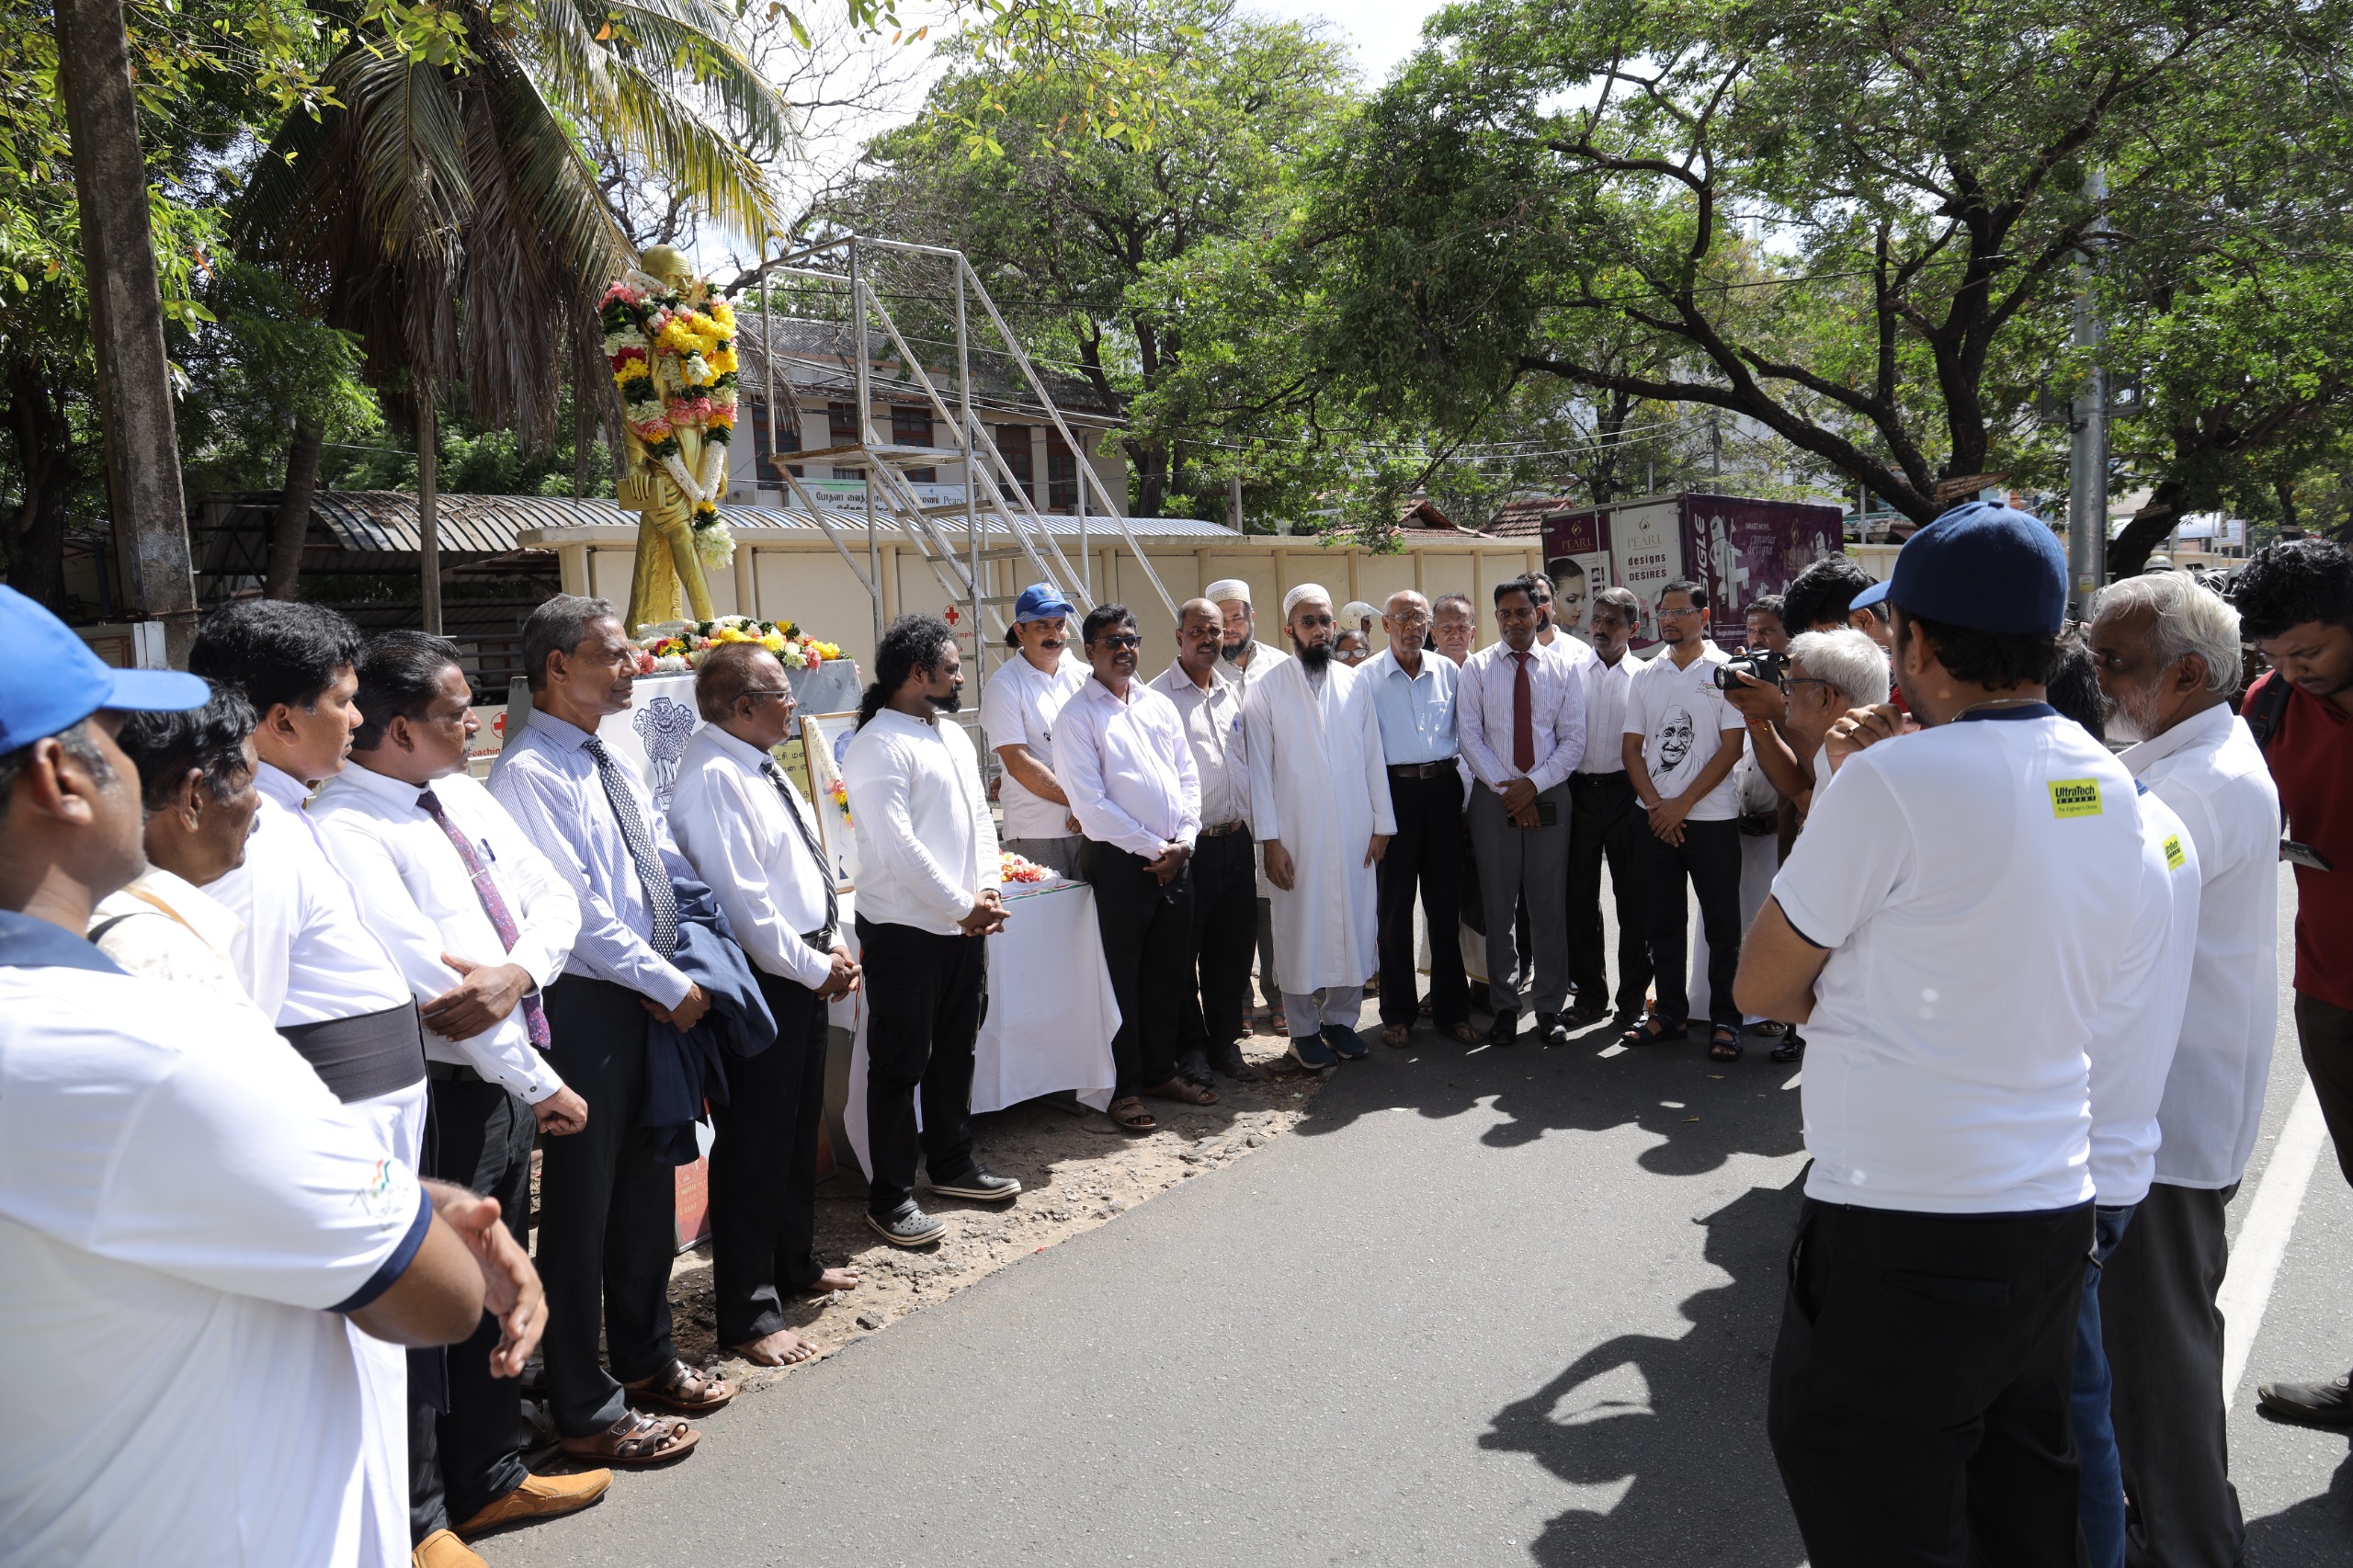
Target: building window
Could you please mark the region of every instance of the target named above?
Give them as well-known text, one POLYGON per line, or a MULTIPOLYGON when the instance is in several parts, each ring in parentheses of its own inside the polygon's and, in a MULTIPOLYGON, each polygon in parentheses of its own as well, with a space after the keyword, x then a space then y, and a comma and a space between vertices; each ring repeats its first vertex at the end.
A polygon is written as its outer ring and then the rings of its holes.
MULTIPOLYGON (((928 408, 892 405, 892 440, 894 445, 929 448, 933 445, 933 418, 928 408)), ((936 466, 906 470, 906 476, 911 483, 921 484, 934 484, 938 479, 936 466)))
POLYGON ((845 402, 833 402, 828 403, 828 433, 831 443, 836 445, 855 444, 862 440, 855 405, 845 402))
MULTIPOLYGON (((777 423, 772 441, 768 405, 764 402, 753 402, 750 405, 754 427, 756 476, 758 483, 780 487, 784 482, 783 472, 770 459, 771 450, 796 451, 800 449, 798 408, 789 404, 777 423)), ((800 465, 792 465, 790 472, 793 477, 802 477, 805 472, 800 465)))
POLYGON ((1079 479, 1075 456, 1055 430, 1048 429, 1046 433, 1049 508, 1059 513, 1076 510, 1079 495, 1079 479))
POLYGON ((1005 460, 1005 465, 1025 499, 1034 506, 1037 498, 1034 472, 1033 442, 1033 427, 1023 425, 1001 425, 993 427, 991 434, 1005 460))

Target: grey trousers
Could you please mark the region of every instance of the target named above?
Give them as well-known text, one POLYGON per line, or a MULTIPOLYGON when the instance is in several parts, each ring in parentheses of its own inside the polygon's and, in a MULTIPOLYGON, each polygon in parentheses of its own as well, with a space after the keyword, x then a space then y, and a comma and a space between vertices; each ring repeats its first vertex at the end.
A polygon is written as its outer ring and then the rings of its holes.
POLYGON ((2215 1303, 2227 1262, 2224 1210, 2237 1187, 2211 1191, 2157 1183, 2141 1203, 2120 1247, 2106 1266, 2100 1290, 2103 1337, 2114 1381, 2111 1409, 2131 1515, 2126 1550, 2132 1568, 2235 1568, 2243 1557, 2245 1535, 2239 1503, 2227 1473, 2227 1439, 2222 1381, 2225 1325, 2215 1303))
POLYGON ((1312 994, 1281 994, 1292 1038, 1312 1038, 1324 1027, 1336 1024, 1354 1030, 1361 1009, 1363 994, 1362 986, 1332 986, 1312 994))
POLYGON ((1079 866, 1079 846, 1086 841, 1080 835, 1072 835, 1054 838, 1006 839, 1004 847, 1053 871, 1058 875, 1070 880, 1082 880, 1079 866))
POLYGON ((1540 1016, 1563 1012, 1569 994, 1566 891, 1572 804, 1565 782, 1540 794, 1539 801, 1554 802, 1556 824, 1527 830, 1513 825, 1505 812, 1500 794, 1482 784, 1473 787, 1466 818, 1479 866, 1479 881, 1485 916, 1491 1010, 1497 1012, 1518 1006, 1518 985, 1533 972, 1528 1004, 1540 1016), (1531 954, 1518 955, 1515 930, 1517 907, 1524 896, 1529 910, 1531 954))

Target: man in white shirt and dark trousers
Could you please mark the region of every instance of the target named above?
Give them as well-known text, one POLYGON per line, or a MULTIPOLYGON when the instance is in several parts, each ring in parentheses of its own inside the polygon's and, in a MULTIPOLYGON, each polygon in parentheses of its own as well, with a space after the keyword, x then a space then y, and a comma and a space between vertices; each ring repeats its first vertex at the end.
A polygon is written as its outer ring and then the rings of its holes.
POLYGON ((1707 590, 1681 578, 1662 587, 1655 610, 1663 646, 1626 688, 1621 761, 1646 818, 1647 832, 1635 833, 1635 871, 1657 1005, 1655 1016, 1630 1026, 1621 1040, 1630 1046, 1684 1037, 1688 1022, 1686 876, 1696 895, 1709 948, 1711 1060, 1730 1062, 1742 1055, 1742 1011, 1731 996, 1740 948, 1741 804, 1733 769, 1743 752, 1745 722, 1722 698, 1715 675, 1727 657, 1704 637, 1707 590))
POLYGON ((772 1049, 728 1062, 726 1099, 710 1107, 715 1134, 709 1176, 717 1340, 760 1366, 790 1366, 815 1355, 814 1347, 785 1325, 781 1296, 848 1290, 861 1282, 857 1269, 823 1267, 813 1254, 817 1144, 824 1118, 829 1001, 858 988, 859 970, 847 949, 835 894, 810 805, 772 755, 793 732, 794 697, 777 655, 755 642, 713 648, 696 671, 696 699, 703 721, 682 756, 669 818, 681 847, 712 893, 749 959, 778 1028, 772 1049))
POLYGON ((1223 617, 1213 600, 1198 597, 1180 606, 1177 659, 1150 684, 1175 704, 1199 785, 1201 826, 1188 868, 1193 904, 1191 952, 1188 961, 1199 983, 1188 990, 1180 1037, 1179 1072, 1206 1086, 1211 1070, 1245 1083, 1262 1076, 1243 1056, 1239 1042, 1250 1030, 1250 970, 1256 927, 1256 858, 1248 819, 1250 786, 1241 688, 1218 676, 1223 617))
POLYGON ((1573 639, 1563 639, 1561 652, 1548 652, 1535 644, 1540 619, 1534 585, 1523 576, 1498 585, 1493 597, 1501 641, 1472 654, 1462 667, 1456 710, 1461 749, 1475 780, 1466 819, 1478 859, 1487 942, 1489 987, 1494 1023, 1487 1038, 1497 1046, 1517 1040, 1521 983, 1527 981, 1540 1043, 1552 1046, 1568 1039, 1563 1014, 1568 995, 1566 895, 1571 806, 1567 780, 1586 750, 1585 682, 1575 655, 1594 656, 1573 639), (1529 913, 1531 951, 1518 952, 1515 914, 1523 898, 1529 913))
POLYGON ((1112 1041, 1117 1080, 1108 1114, 1123 1131, 1148 1131, 1156 1124, 1139 1096, 1147 1094, 1196 1105, 1214 1104, 1216 1093, 1176 1074, 1176 1054, 1187 994, 1193 989, 1188 959, 1192 934, 1192 887, 1187 871, 1201 825, 1199 785, 1179 714, 1170 699, 1134 678, 1141 637, 1134 617, 1122 604, 1105 604, 1088 612, 1082 633, 1093 677, 1064 706, 1062 725, 1063 779, 1086 837, 1081 865, 1094 893, 1106 961, 1122 1019, 1112 1041))
POLYGON ((1620 744, 1627 695, 1641 662, 1630 657, 1629 642, 1640 624, 1640 605, 1629 589, 1610 586, 1595 595, 1589 617, 1595 657, 1583 665, 1587 739, 1585 756, 1569 778, 1570 820, 1567 904, 1568 965, 1576 1002, 1563 1021, 1571 1031, 1609 1016, 1621 1030, 1641 1017, 1652 973, 1639 890, 1643 871, 1635 835, 1649 834, 1648 825, 1629 778, 1620 744), (1613 1016, 1604 953, 1604 926, 1599 902, 1601 871, 1607 858, 1618 929, 1618 978, 1613 1016))
POLYGON ((1005 926, 999 848, 971 739, 950 716, 961 707, 961 657, 952 630, 937 617, 909 616, 893 622, 876 649, 875 678, 862 695, 858 728, 842 762, 860 866, 856 922, 868 996, 869 1225, 893 1245, 916 1248, 940 1240, 947 1225, 916 1204, 913 1191, 919 1154, 936 1194, 989 1201, 1010 1200, 1021 1184, 986 1171, 974 1155, 970 1108, 976 1036, 986 1007, 986 936, 1005 926))
MULTIPOLYGON (((361 637, 349 620, 322 607, 285 600, 244 600, 214 609, 200 625, 189 654, 192 671, 242 688, 259 718, 255 735, 260 804, 244 863, 211 885, 214 897, 244 924, 236 956, 260 1009, 341 1101, 376 1128, 384 1155, 413 1170, 420 1166, 426 1119, 426 1074, 418 1010, 408 983, 347 877, 332 863, 304 803, 315 784, 340 772, 361 716, 352 701, 361 637)), ((408 1363, 403 1351, 364 1335, 357 1340, 369 1426, 370 1529, 404 1545, 409 1542, 408 1363)))
POLYGON ((1076 611, 1051 583, 1031 584, 1018 594, 1006 640, 1014 651, 986 681, 980 711, 982 728, 1002 768, 998 793, 1005 818, 1005 847, 1068 878, 1077 879, 1080 837, 1072 825, 1068 796, 1055 770, 1053 738, 1060 710, 1088 677, 1087 666, 1068 647, 1076 611))
MULTIPOLYGON (((528 1242, 531 1152, 538 1131, 558 1138, 580 1131, 587 1108, 540 1056, 550 1040, 540 992, 559 974, 581 924, 577 899, 504 809, 465 771, 470 743, 479 727, 456 644, 418 631, 385 632, 360 651, 355 702, 363 717, 347 767, 324 785, 310 812, 330 858, 351 882, 370 924, 402 968, 424 1017, 433 1126, 421 1173, 494 1199, 518 1246, 528 1242)), ((429 1367, 411 1361, 411 1533, 422 1568, 468 1568, 479 1560, 457 1541, 503 1526, 565 1515, 597 1500, 609 1483, 609 1471, 542 1477, 527 1471, 515 1437, 521 1420, 519 1391, 489 1370, 497 1325, 487 1319, 474 1336, 429 1367)))
MULTIPOLYGON (((1255 607, 1250 585, 1244 579, 1229 578, 1213 581, 1203 589, 1203 597, 1217 606, 1222 617, 1222 642, 1218 677, 1229 682, 1240 696, 1292 656, 1280 648, 1256 639, 1255 607)), ((1272 908, 1273 886, 1260 865, 1256 874, 1256 948, 1261 996, 1273 1024, 1285 1024, 1284 1003, 1278 980, 1272 908)))
POLYGON ((489 779, 489 790, 528 834, 578 900, 582 925, 562 975, 543 991, 551 1043, 547 1060, 588 1108, 583 1131, 549 1140, 542 1149, 538 1257, 551 1305, 545 1359, 551 1421, 566 1453, 608 1465, 644 1466, 685 1457, 700 1437, 686 1421, 653 1419, 631 1408, 631 1400, 687 1415, 713 1412, 733 1398, 733 1385, 679 1361, 674 1345, 668 1284, 676 1247, 675 1173, 640 1121, 644 1098, 649 1016, 691 1028, 710 1007, 708 994, 671 960, 678 944, 679 882, 698 895, 701 889, 642 785, 596 735, 599 723, 631 706, 636 662, 614 607, 601 599, 559 594, 538 607, 524 623, 524 662, 533 709, 520 734, 510 734, 489 779), (611 1369, 599 1355, 600 1325, 611 1369))
POLYGON ((2068 597, 2064 554, 2039 518, 1977 502, 1950 511, 1907 540, 1894 567, 1895 669, 1918 733, 1888 706, 1842 719, 1829 746, 1838 777, 1822 791, 1741 956, 1735 1006, 1810 1025, 1803 1108, 1810 1166, 1774 1364, 1767 1429, 1814 1568, 1972 1561, 2029 1568, 2083 1562, 2070 1403, 2075 1318, 2094 1236, 2088 1051, 2131 976, 2131 927, 2115 916, 2141 900, 2146 852, 2131 778, 2105 749, 2042 700, 2068 597))
POLYGON ((2186 1006, 2160 1108, 2154 1179, 2106 1270, 2100 1291, 2105 1342, 2115 1381, 2111 1408, 2140 1560, 2162 1568, 2233 1568, 2244 1556, 2245 1529, 2229 1471, 2222 1370, 2224 1332, 2217 1300, 2228 1256, 2224 1218, 2258 1135, 2277 1020, 2279 798, 2261 749, 2228 703, 2241 670, 2239 615, 2230 605, 2184 574, 2158 574, 2127 579, 2103 592, 2090 638, 2114 737, 2137 741, 2118 760, 2181 817, 2196 847, 2201 894, 2186 1006))

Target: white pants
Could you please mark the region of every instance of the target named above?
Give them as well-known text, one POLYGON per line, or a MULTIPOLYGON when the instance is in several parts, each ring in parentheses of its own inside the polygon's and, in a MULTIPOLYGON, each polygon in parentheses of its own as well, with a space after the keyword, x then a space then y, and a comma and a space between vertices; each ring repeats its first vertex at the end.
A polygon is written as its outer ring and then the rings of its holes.
MULTIPOLYGON (((409 1523, 410 1482, 408 1445, 407 1350, 369 1335, 355 1324, 348 1326, 360 1384, 362 1497, 358 1562, 365 1568, 406 1568, 412 1554, 409 1523)), ((344 1109, 370 1131, 381 1153, 415 1168, 421 1154, 426 1118, 427 1083, 421 1081, 396 1093, 347 1104, 344 1109)))
POLYGON ((1281 993, 1290 1037, 1302 1039, 1318 1032, 1323 1026, 1336 1024, 1353 1029, 1360 1014, 1363 993, 1362 986, 1328 987, 1312 994, 1281 993))
MULTIPOLYGON (((1755 836, 1744 834, 1740 838, 1742 867, 1740 892, 1740 926, 1745 934, 1768 896, 1779 868, 1778 837, 1771 835, 1755 836)), ((1702 923, 1695 920, 1692 924, 1690 969, 1688 994, 1691 1017, 1703 1020, 1708 1017, 1711 993, 1708 979, 1709 949, 1702 923)), ((1766 1021, 1755 1016, 1745 1016, 1745 1022, 1751 1025, 1766 1021)))

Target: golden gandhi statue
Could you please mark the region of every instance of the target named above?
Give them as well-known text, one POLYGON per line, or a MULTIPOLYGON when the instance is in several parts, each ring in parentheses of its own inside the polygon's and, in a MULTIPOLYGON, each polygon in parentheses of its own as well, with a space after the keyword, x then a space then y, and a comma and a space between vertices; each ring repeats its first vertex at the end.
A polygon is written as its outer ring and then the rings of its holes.
MULTIPOLYGON (((710 621, 714 614, 697 539, 697 512, 710 515, 725 484, 724 431, 732 428, 733 409, 732 342, 727 347, 722 441, 713 444, 706 426, 714 411, 708 362, 684 352, 665 325, 665 296, 684 303, 688 326, 711 320, 708 283, 697 278, 686 256, 666 244, 645 250, 639 267, 605 297, 607 348, 625 396, 628 471, 616 488, 620 506, 641 516, 625 626, 633 637, 649 625, 683 619, 680 589, 694 620, 710 621), (643 359, 634 379, 650 382, 653 397, 630 391, 629 359, 643 359), (615 300, 636 317, 636 331, 616 331, 615 300), (680 416, 682 407, 699 406, 703 415, 680 416), (658 450, 665 435, 674 448, 658 450)), ((732 317, 722 304, 716 311, 732 330, 732 317)))

